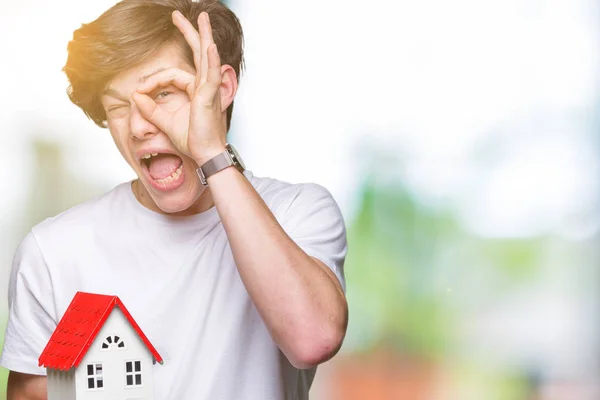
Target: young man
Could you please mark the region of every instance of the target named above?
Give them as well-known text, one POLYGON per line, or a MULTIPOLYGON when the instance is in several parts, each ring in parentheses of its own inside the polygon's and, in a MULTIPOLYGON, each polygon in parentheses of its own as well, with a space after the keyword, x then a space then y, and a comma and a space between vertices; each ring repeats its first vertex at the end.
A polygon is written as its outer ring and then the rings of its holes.
POLYGON ((335 202, 325 189, 315 184, 293 184, 252 176, 226 140, 242 59, 242 30, 234 14, 217 1, 165 0, 124 0, 73 34, 65 70, 71 84, 69 94, 73 102, 100 126, 107 126, 119 151, 135 172, 138 178, 33 227, 16 251, 10 279, 8 325, 0 364, 9 369, 8 400, 46 399, 45 370, 37 365, 38 357, 76 291, 119 295, 164 359, 164 365, 155 366, 155 400, 240 399, 306 399, 318 364, 331 358, 340 348, 347 325, 347 306, 344 294, 343 265, 347 247, 343 219, 335 202))

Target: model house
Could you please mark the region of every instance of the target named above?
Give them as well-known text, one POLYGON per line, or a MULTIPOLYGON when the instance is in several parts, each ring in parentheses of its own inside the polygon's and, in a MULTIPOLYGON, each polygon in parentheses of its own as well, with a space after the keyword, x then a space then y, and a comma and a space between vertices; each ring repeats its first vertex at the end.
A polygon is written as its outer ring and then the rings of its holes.
POLYGON ((77 292, 42 353, 39 359, 39 365, 45 367, 47 371, 48 400, 153 400, 153 384, 152 365, 157 362, 162 363, 162 359, 118 297, 91 293, 77 292))

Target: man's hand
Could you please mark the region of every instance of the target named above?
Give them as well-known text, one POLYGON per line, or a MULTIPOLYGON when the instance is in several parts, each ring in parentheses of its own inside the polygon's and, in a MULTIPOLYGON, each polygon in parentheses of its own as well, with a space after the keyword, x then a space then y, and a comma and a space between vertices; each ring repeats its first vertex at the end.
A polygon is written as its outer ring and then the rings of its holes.
POLYGON ((10 371, 8 379, 7 392, 7 400, 47 400, 47 388, 46 384, 47 380, 46 376, 28 374, 10 371))
POLYGON ((174 68, 153 74, 134 93, 133 99, 144 116, 168 136, 178 150, 187 155, 201 164, 225 150, 227 128, 221 105, 219 90, 221 83, 221 64, 217 48, 214 42, 208 14, 204 12, 200 14, 198 19, 199 33, 181 13, 175 11, 172 17, 174 23, 182 33, 193 52, 196 75, 174 68), (190 101, 174 111, 161 108, 148 94, 168 85, 172 85, 187 92, 190 101))

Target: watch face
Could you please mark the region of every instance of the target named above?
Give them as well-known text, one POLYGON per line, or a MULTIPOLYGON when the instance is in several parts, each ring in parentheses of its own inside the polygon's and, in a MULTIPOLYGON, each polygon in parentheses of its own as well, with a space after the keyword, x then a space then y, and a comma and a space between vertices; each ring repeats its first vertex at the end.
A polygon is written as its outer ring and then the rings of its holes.
POLYGON ((234 147, 230 144, 228 144, 228 149, 230 153, 232 156, 233 161, 241 166, 241 168, 245 170, 246 169, 242 159, 234 147))

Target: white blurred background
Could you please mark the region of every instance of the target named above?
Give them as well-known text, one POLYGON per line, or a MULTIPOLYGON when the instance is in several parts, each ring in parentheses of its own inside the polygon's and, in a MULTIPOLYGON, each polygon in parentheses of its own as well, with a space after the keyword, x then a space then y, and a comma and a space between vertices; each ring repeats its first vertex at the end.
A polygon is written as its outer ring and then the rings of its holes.
MULTIPOLYGON (((316 399, 600 399, 599 285, 597 240, 600 228, 599 187, 599 1, 588 0, 338 1, 304 2, 231 0, 228 4, 239 17, 245 32, 246 72, 242 77, 232 123, 231 139, 254 174, 295 182, 310 181, 327 186, 340 204, 348 225, 351 249, 347 267, 351 322, 342 355, 320 369, 313 392, 316 399), (381 238, 389 227, 402 253, 377 262, 367 254, 380 254, 388 249, 381 238), (398 285, 389 287, 374 278, 364 287, 364 278, 380 275, 397 278, 398 285), (421 379, 426 382, 413 391, 405 389, 421 379), (418 379, 408 372, 426 370, 418 379), (437 322, 431 326, 423 323, 431 317, 437 322)), ((26 0, 2 3, 0 18, 0 73, 3 89, 0 99, 0 180, 3 184, 0 199, 0 328, 6 319, 6 287, 11 258, 18 243, 33 223, 134 177, 110 140, 109 132, 96 127, 66 98, 66 78, 61 71, 72 32, 117 2, 112 0, 26 0)))

